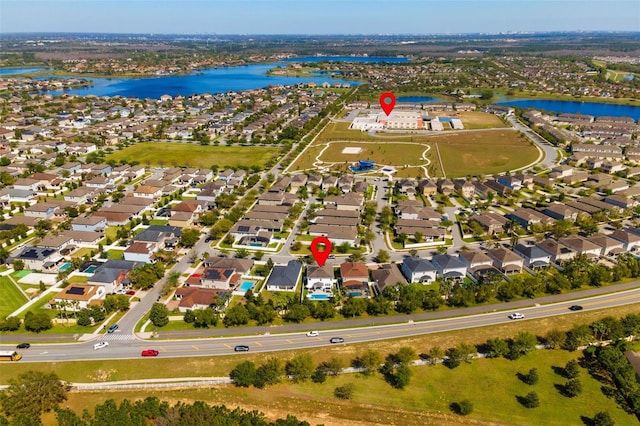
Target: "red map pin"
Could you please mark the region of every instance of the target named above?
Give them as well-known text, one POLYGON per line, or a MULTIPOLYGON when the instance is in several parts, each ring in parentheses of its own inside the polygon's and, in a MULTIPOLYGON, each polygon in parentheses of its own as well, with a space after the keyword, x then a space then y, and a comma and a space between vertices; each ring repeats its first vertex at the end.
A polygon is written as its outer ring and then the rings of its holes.
POLYGON ((386 92, 382 93, 379 99, 380 106, 387 116, 391 113, 396 103, 396 98, 394 94, 390 92, 386 92))
POLYGON ((323 236, 316 237, 311 243, 310 249, 314 258, 320 267, 324 265, 331 251, 332 245, 329 239, 323 236), (322 250, 319 250, 319 245, 322 250))

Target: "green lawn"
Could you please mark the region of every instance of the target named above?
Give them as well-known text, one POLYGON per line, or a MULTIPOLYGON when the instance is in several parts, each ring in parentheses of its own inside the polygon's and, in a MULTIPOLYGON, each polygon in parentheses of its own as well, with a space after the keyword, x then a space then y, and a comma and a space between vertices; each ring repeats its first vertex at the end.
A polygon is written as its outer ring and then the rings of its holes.
POLYGON ((108 259, 119 260, 123 259, 124 257, 124 251, 122 250, 109 250, 108 253, 108 259))
POLYGON ((6 317, 28 301, 27 299, 11 280, 5 276, 0 276, 0 318, 6 317))
POLYGON ((105 161, 113 160, 118 161, 134 158, 142 164, 148 164, 166 166, 181 166, 209 168, 214 165, 220 167, 255 166, 262 167, 280 152, 278 148, 255 146, 248 147, 234 146, 205 146, 197 144, 149 142, 135 144, 106 156, 105 161))
MULTIPOLYGON (((601 390, 601 384, 589 376, 585 369, 581 369, 580 376, 584 391, 577 398, 568 398, 561 395, 555 386, 565 383, 566 379, 555 373, 552 367, 563 367, 569 359, 577 359, 581 354, 562 351, 539 350, 517 360, 491 359, 473 360, 455 369, 449 369, 441 365, 412 367, 411 383, 404 390, 396 390, 384 381, 379 373, 371 377, 349 374, 328 378, 324 384, 311 383, 293 384, 288 381, 269 387, 267 392, 253 388, 241 389, 230 386, 217 386, 211 394, 206 388, 174 391, 150 390, 143 394, 120 391, 109 392, 109 397, 118 400, 125 397, 136 399, 149 395, 156 395, 162 399, 222 401, 231 406, 266 408, 271 413, 295 413, 303 419, 311 420, 320 414, 331 424, 349 424, 357 421, 361 424, 396 424, 411 425, 434 424, 468 424, 472 421, 507 424, 552 426, 583 425, 583 416, 590 419, 599 411, 607 411, 618 425, 637 424, 637 419, 618 408, 614 400, 605 396, 601 390), (447 420, 433 421, 450 411, 449 404, 468 398, 473 404, 473 412, 466 418, 452 416, 447 420), (338 401, 333 395, 334 388, 352 382, 356 389, 351 401, 338 401), (515 397, 525 395, 531 391, 537 391, 541 406, 531 409, 524 408, 515 397), (516 373, 525 373, 534 366, 538 370, 540 381, 531 387, 519 380, 516 373)), ((121 360, 116 368, 108 369, 102 361, 84 361, 74 376, 78 381, 117 380, 135 364, 141 370, 148 372, 160 372, 178 365, 174 360, 158 358, 154 359, 121 360)), ((83 393, 72 392, 66 404, 78 412, 83 408, 105 401, 104 393, 83 393)), ((67 363, 45 364, 45 370, 57 369, 64 380, 67 363)), ((236 363, 249 357, 259 363, 268 355, 229 357, 236 363)), ((207 361, 219 366, 220 357, 207 361)), ((190 360, 185 359, 179 364, 189 364, 190 360)), ((282 359, 291 358, 288 353, 282 359)))
POLYGON ((437 142, 437 148, 440 154, 444 170, 448 178, 462 177, 470 175, 488 175, 516 169, 527 165, 536 160, 539 151, 526 139, 518 136, 516 132, 509 130, 494 130, 496 131, 474 132, 462 133, 454 135, 445 135, 433 138, 432 142, 437 142))

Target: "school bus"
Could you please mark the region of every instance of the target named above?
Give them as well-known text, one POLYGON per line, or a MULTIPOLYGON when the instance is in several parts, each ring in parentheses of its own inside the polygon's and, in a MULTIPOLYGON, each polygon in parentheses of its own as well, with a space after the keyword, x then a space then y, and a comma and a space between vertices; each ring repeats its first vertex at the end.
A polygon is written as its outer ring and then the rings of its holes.
POLYGON ((22 358, 21 354, 15 351, 0 351, 0 361, 18 361, 22 358))

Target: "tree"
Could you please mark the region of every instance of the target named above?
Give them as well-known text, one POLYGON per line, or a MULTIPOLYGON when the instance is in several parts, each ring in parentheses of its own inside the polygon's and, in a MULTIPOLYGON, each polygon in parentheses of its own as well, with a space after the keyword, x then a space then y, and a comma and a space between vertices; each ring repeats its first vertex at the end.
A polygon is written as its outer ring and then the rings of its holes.
POLYGON ((378 263, 385 263, 389 262, 390 258, 390 254, 385 250, 384 249, 380 249, 376 257, 378 263))
POLYGON ((577 396, 582 393, 583 389, 582 385, 579 379, 574 378, 567 381, 562 387, 562 391, 563 395, 568 397, 573 398, 577 396))
POLYGON ((545 337, 545 341, 548 348, 553 349, 557 349, 563 347, 566 341, 567 336, 565 332, 558 329, 551 329, 545 337))
POLYGON ((290 307, 286 313, 283 318, 288 321, 299 323, 305 320, 310 314, 309 308, 305 304, 296 303, 290 307))
POLYGON ((19 329, 20 327, 21 321, 18 317, 10 316, 11 317, 7 317, 0 321, 0 331, 14 331, 19 329))
POLYGON ((614 420, 613 420, 608 412, 601 411, 595 414, 592 422, 594 426, 614 426, 615 424, 614 420))
POLYGON ((228 327, 242 325, 248 323, 250 318, 248 311, 244 305, 239 304, 228 309, 223 320, 224 327, 228 327))
POLYGON ((43 312, 34 313, 30 311, 25 314, 24 322, 24 326, 27 331, 32 331, 38 333, 45 330, 52 329, 53 325, 47 313, 43 312))
POLYGON ((486 345, 486 356, 489 358, 493 358, 506 357, 509 353, 509 346, 508 342, 503 339, 497 338, 487 340, 486 345))
POLYGON ((398 362, 402 364, 407 365, 417 358, 416 352, 413 348, 406 346, 400 348, 394 357, 398 362))
POLYGON ((530 385, 534 385, 539 382, 539 377, 538 370, 535 368, 531 368, 528 372, 527 374, 522 375, 522 381, 530 385))
POLYGON ((461 415, 467 415, 471 414, 473 410, 473 406, 472 402, 466 399, 452 404, 451 403, 451 408, 454 413, 461 415))
POLYGON ((163 327, 169 323, 169 311, 165 304, 159 303, 154 303, 151 309, 149 318, 153 325, 157 327, 163 327))
POLYGON ((355 385, 352 383, 348 383, 342 386, 334 388, 334 395, 336 398, 348 400, 352 398, 355 389, 355 385))
POLYGON ((277 358, 271 357, 262 365, 257 369, 255 378, 254 385, 259 388, 263 388, 268 385, 273 385, 279 383, 284 373, 284 369, 281 361, 277 358))
POLYGON ((341 310, 342 315, 346 317, 354 317, 362 315, 366 311, 367 305, 364 299, 349 297, 344 303, 341 310))
POLYGON ((25 265, 23 260, 18 259, 14 259, 12 263, 12 266, 15 271, 20 271, 24 270, 25 265))
POLYGON ((519 400, 524 407, 529 408, 535 408, 539 406, 540 404, 539 398, 536 392, 532 391, 523 397, 520 397, 519 400))
POLYGON ((578 378, 580 371, 579 363, 575 360, 571 360, 566 363, 563 373, 568 379, 578 378))
POLYGON ((314 371, 314 366, 312 357, 308 354, 301 354, 294 357, 294 358, 287 362, 285 369, 287 375, 291 376, 291 378, 294 383, 303 382, 309 379, 312 375, 314 371))
POLYGON ((516 336, 511 342, 510 346, 509 359, 515 360, 531 351, 534 350, 538 342, 537 337, 529 332, 523 331, 517 334, 516 336))
POLYGON ((365 353, 355 359, 354 363, 356 367, 363 369, 362 373, 365 375, 373 375, 379 367, 383 360, 382 356, 379 351, 371 350, 367 350, 365 353))
POLYGON ((441 360, 444 356, 444 351, 438 346, 433 346, 435 347, 431 347, 427 353, 428 358, 431 365, 436 365, 440 359, 441 360))
POLYGON ((323 321, 334 317, 336 313, 336 311, 332 303, 328 301, 320 301, 314 305, 312 314, 313 318, 319 319, 323 321))
POLYGON ((339 374, 345 366, 344 362, 341 358, 333 357, 326 361, 322 362, 318 367, 324 369, 327 374, 335 376, 339 374))
POLYGON ((256 373, 257 371, 256 366, 253 362, 249 361, 245 361, 235 366, 236 367, 230 372, 230 377, 234 382, 235 386, 242 387, 248 387, 254 384, 256 377, 256 373))
POLYGON ((181 235, 179 241, 179 245, 183 247, 191 248, 198 242, 200 235, 200 231, 196 229, 192 228, 185 228, 181 230, 181 235))
POLYGON ((49 412, 54 409, 61 403, 66 400, 69 387, 61 381, 55 373, 46 373, 30 370, 23 374, 19 375, 17 379, 10 379, 8 387, 0 393, 0 403, 5 414, 10 417, 22 415, 29 417, 38 416, 45 412, 49 412))
POLYGON ((412 373, 411 369, 406 365, 402 364, 395 369, 395 373, 393 374, 393 378, 392 385, 397 389, 403 389, 409 384, 412 373))

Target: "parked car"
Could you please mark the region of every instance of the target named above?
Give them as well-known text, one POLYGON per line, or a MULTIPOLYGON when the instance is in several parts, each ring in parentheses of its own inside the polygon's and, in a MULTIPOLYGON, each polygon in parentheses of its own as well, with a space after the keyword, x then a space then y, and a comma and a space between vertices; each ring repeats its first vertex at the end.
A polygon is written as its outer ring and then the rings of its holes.
POLYGON ((136 293, 136 291, 132 290, 130 290, 125 293, 128 295, 135 295, 136 293))
POLYGON ((94 350, 96 350, 104 348, 108 346, 109 344, 109 343, 105 341, 102 341, 95 344, 94 345, 94 350))
POLYGON ((525 318, 524 314, 517 312, 509 315, 508 317, 513 320, 518 319, 523 319, 525 318))
POLYGON ((108 333, 112 333, 116 331, 119 327, 118 324, 114 324, 110 326, 108 330, 108 333))
POLYGON ((16 346, 17 349, 27 349, 31 347, 30 343, 21 343, 16 346))
POLYGON ((207 243, 213 241, 214 239, 214 237, 210 235, 208 235, 205 239, 204 241, 207 243))
POLYGON ((583 309, 583 306, 579 305, 573 305, 569 307, 569 310, 574 311, 579 311, 583 309))
POLYGON ((334 344, 337 343, 344 343, 344 338, 340 337, 334 337, 330 339, 330 343, 334 344))
POLYGON ((234 351, 237 352, 245 352, 250 350, 249 346, 245 345, 238 345, 234 347, 234 351))
POLYGON ((311 337, 315 337, 319 336, 319 332, 317 331, 310 331, 306 333, 306 336, 311 337))
POLYGON ((146 357, 154 357, 158 355, 159 353, 159 351, 154 349, 146 349, 148 350, 144 350, 141 352, 141 356, 146 357))

